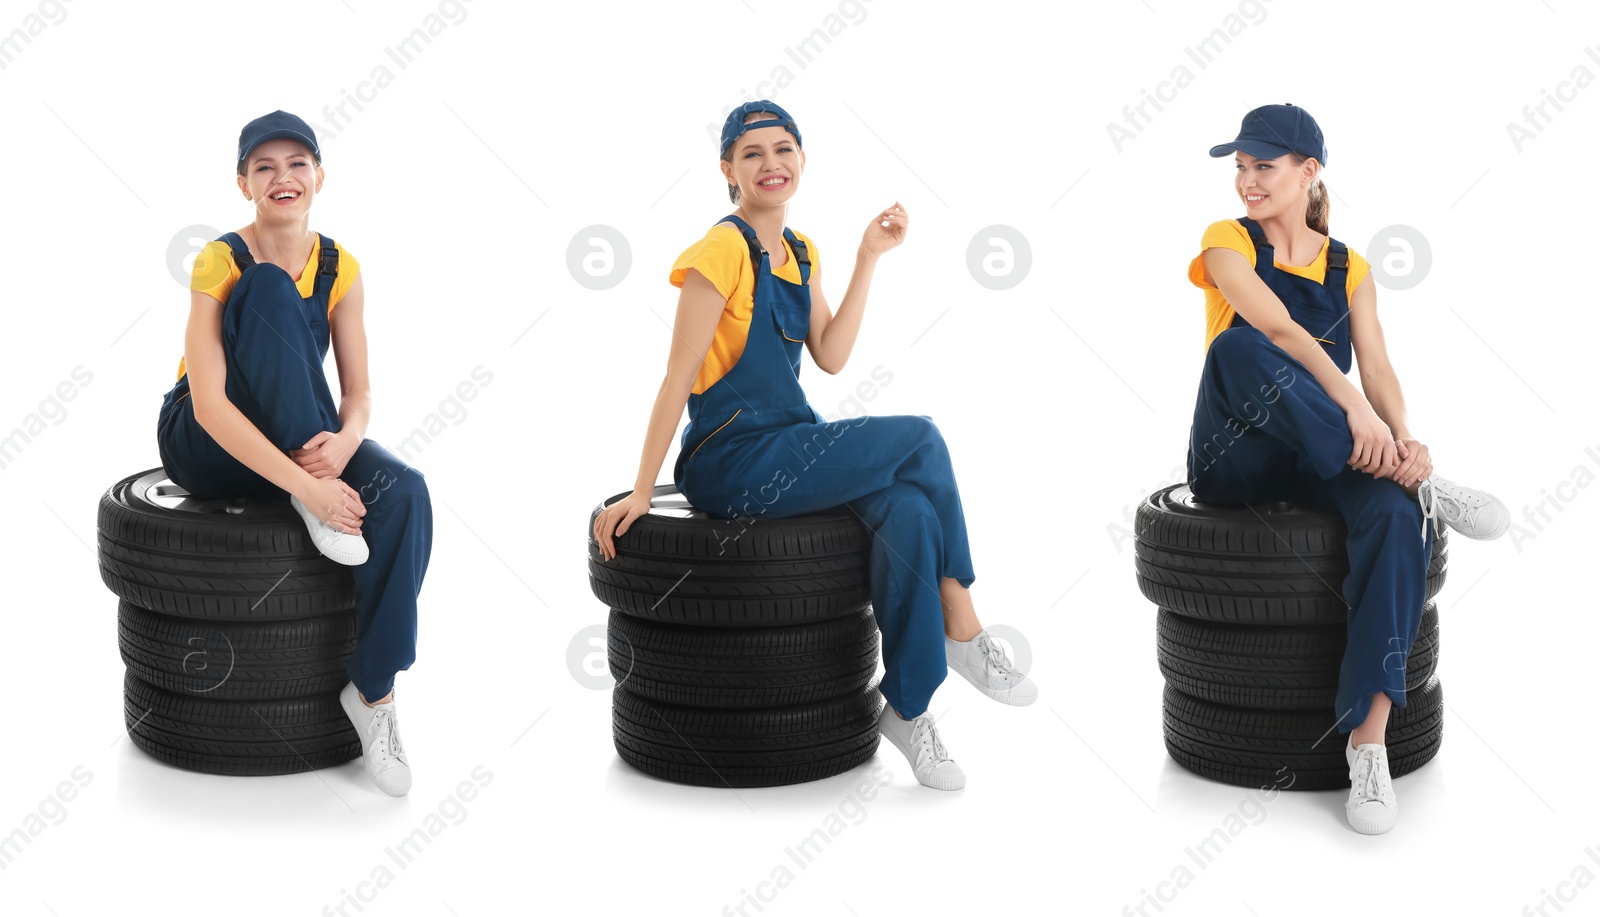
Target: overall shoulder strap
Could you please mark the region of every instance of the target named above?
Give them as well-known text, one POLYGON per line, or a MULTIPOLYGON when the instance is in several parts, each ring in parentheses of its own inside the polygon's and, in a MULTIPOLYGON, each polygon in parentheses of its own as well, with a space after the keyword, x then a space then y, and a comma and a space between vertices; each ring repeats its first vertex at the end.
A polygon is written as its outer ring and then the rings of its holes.
POLYGON ((1336 296, 1335 302, 1343 305, 1342 310, 1348 307, 1346 289, 1348 266, 1348 250, 1345 244, 1330 237, 1324 283, 1336 296))
POLYGON ((799 266, 799 270, 802 286, 807 285, 809 280, 811 264, 807 247, 803 241, 799 239, 795 233, 787 227, 784 227, 784 236, 793 249, 799 266))
POLYGON ((219 240, 227 243, 232 252, 235 263, 242 272, 256 263, 249 251, 248 247, 240 235, 236 232, 227 232, 219 240))
POLYGON ((1270 285, 1276 273, 1274 248, 1268 241, 1260 224, 1246 215, 1236 219, 1249 233, 1256 250, 1255 269, 1257 274, 1270 285))
POLYGON ((337 276, 339 254, 335 241, 325 235, 318 233, 320 248, 319 261, 315 283, 314 294, 331 293, 332 286, 337 276))
POLYGON ((1236 218, 1238 222, 1247 230, 1257 250, 1257 267, 1260 268, 1264 264, 1270 268, 1273 264, 1273 246, 1269 243, 1261 226, 1251 218, 1247 217, 1236 218))
POLYGON ((1335 239, 1329 239, 1328 269, 1330 273, 1335 270, 1344 271, 1348 268, 1348 249, 1345 244, 1335 239))
POLYGON ((746 221, 734 214, 730 214, 717 221, 717 223, 732 222, 740 231, 748 245, 752 267, 754 271, 759 272, 761 256, 766 251, 761 245, 753 228, 746 221))

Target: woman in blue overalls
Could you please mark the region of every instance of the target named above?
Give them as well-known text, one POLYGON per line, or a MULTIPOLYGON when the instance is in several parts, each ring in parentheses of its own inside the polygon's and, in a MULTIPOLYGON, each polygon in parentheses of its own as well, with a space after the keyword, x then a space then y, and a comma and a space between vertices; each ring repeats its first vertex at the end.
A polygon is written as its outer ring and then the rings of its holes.
POLYGON ((301 516, 320 552, 351 567, 356 597, 358 645, 349 660, 341 702, 362 740, 366 769, 383 792, 404 796, 412 783, 392 701, 394 676, 415 661, 417 598, 431 555, 432 512, 424 476, 365 435, 370 410, 361 276, 354 258, 330 238, 308 230, 309 208, 325 177, 314 132, 301 118, 277 110, 244 126, 238 150, 238 188, 255 206, 253 223, 207 246, 195 260, 184 363, 160 410, 157 441, 164 468, 173 481, 199 496, 286 498, 301 516), (342 397, 336 409, 322 366, 331 340, 339 369, 342 397))
POLYGON ((848 504, 872 534, 869 561, 870 592, 884 656, 882 732, 908 758, 921 784, 950 791, 964 786, 964 773, 946 752, 927 706, 950 667, 987 695, 1012 706, 1032 703, 1037 691, 979 624, 968 591, 974 579, 963 513, 948 450, 938 430, 927 416, 879 416, 827 423, 809 404, 798 382, 802 343, 822 369, 837 374, 847 360, 862 318, 868 285, 878 257, 904 240, 909 217, 898 203, 873 219, 857 252, 855 272, 837 315, 830 312, 814 270, 819 258, 814 246, 783 223, 806 161, 795 120, 770 100, 743 104, 728 115, 722 134, 722 171, 737 208, 680 258, 671 278, 682 287, 667 373, 656 400, 633 492, 602 511, 594 526, 605 559, 616 555, 613 536, 623 536, 635 518, 649 510, 651 492, 685 404, 690 416, 674 471, 674 481, 693 506, 729 519, 747 511, 748 495, 765 487, 779 494, 761 512, 790 518, 848 504))
POLYGON ((1353 785, 1346 806, 1349 823, 1361 833, 1378 834, 1392 829, 1398 814, 1383 742, 1391 704, 1405 706, 1405 662, 1423 613, 1426 570, 1439 520, 1472 539, 1496 539, 1509 528, 1509 513, 1501 500, 1434 475, 1429 448, 1409 434, 1399 383, 1388 359, 1376 313, 1375 287, 1364 259, 1327 235, 1328 198, 1319 174, 1328 159, 1321 129, 1306 111, 1288 104, 1263 106, 1246 114, 1238 138, 1210 149, 1213 158, 1236 152, 1237 190, 1249 216, 1211 225, 1189 278, 1209 291, 1208 346, 1190 437, 1187 472, 1193 494, 1203 502, 1231 505, 1286 499, 1335 510, 1345 519, 1350 572, 1343 585, 1349 633, 1335 706, 1338 732, 1351 734, 1345 749, 1353 785), (1346 379, 1353 353, 1360 358, 1361 389, 1346 379))

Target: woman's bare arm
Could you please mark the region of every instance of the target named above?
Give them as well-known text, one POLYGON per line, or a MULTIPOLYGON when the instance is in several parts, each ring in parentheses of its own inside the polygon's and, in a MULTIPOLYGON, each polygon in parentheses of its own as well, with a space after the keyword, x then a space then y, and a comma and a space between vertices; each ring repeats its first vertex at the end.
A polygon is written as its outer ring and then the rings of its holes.
POLYGON ((831 312, 821 285, 819 273, 813 273, 808 282, 811 301, 810 328, 807 339, 807 347, 816 365, 828 374, 836 374, 844 368, 852 351, 861 325, 866 302, 878 256, 865 250, 858 250, 854 270, 837 314, 831 312))
POLYGON ((206 293, 191 290, 191 312, 185 335, 185 361, 196 422, 226 451, 252 470, 292 495, 300 495, 311 476, 286 454, 278 449, 228 398, 225 391, 226 365, 222 339, 223 303, 206 293))
POLYGON ((814 362, 825 372, 837 375, 846 365, 858 335, 873 274, 879 256, 902 243, 908 232, 909 215, 897 200, 893 205, 881 212, 868 224, 857 252, 855 266, 837 315, 831 312, 819 281, 819 272, 813 273, 808 282, 812 311, 807 346, 814 362))
POLYGON ((365 436, 371 414, 371 396, 368 366, 368 349, 364 326, 364 286, 360 273, 332 311, 330 321, 331 343, 336 362, 341 391, 339 414, 342 434, 358 447, 365 436))
POLYGON ((1374 410, 1388 424, 1396 440, 1413 438, 1406 420, 1406 410, 1398 378, 1388 357, 1382 329, 1376 311, 1375 285, 1370 272, 1358 286, 1352 298, 1350 319, 1352 343, 1364 393, 1374 410))
POLYGON ((696 269, 690 268, 686 272, 677 307, 666 373, 657 394, 649 421, 633 493, 649 496, 652 492, 705 356, 712 342, 726 299, 708 279, 696 269))

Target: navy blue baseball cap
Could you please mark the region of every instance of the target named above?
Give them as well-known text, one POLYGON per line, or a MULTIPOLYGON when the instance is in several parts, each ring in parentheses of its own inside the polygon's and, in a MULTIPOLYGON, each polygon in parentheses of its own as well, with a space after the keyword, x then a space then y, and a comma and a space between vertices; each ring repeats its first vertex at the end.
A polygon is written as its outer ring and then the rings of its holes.
POLYGON ((720 153, 725 154, 737 138, 745 132, 754 129, 776 126, 785 127, 794 137, 797 145, 803 147, 800 133, 793 118, 783 109, 774 103, 766 100, 743 103, 728 114, 722 131, 720 153), (764 112, 772 114, 775 118, 744 123, 745 117, 754 112, 764 112))
POLYGON ((310 149, 317 161, 322 157, 312 128, 299 117, 281 110, 277 110, 247 123, 240 134, 238 154, 238 162, 244 162, 251 151, 262 143, 274 139, 286 138, 300 141, 310 149))
POLYGON ((1293 151, 1316 159, 1325 167, 1328 163, 1326 147, 1322 131, 1313 117, 1303 109, 1290 103, 1258 107, 1244 116, 1238 137, 1231 142, 1213 146, 1210 150, 1211 157, 1221 157, 1235 151, 1241 151, 1259 159, 1274 159, 1293 151))

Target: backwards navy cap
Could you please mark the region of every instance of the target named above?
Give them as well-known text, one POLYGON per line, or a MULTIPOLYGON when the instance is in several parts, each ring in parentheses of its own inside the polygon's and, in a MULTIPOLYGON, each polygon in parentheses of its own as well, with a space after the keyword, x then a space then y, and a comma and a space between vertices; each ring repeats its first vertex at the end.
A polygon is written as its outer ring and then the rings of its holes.
POLYGON ((1322 131, 1313 117, 1303 109, 1290 103, 1258 107, 1243 117, 1239 136, 1229 143, 1213 146, 1210 150, 1211 157, 1220 157, 1236 150, 1260 159, 1274 159, 1293 151, 1316 159, 1324 166, 1328 166, 1327 151, 1322 131))
POLYGON ((284 138, 298 140, 309 148, 317 160, 322 159, 313 129, 299 117, 281 110, 277 110, 250 121, 242 130, 239 138, 238 161, 242 163, 253 149, 268 140, 284 138))
POLYGON ((802 147, 801 136, 793 118, 783 109, 771 101, 763 100, 744 103, 729 113, 722 130, 720 153, 724 155, 738 137, 749 130, 776 126, 785 127, 795 138, 796 144, 802 147), (754 112, 771 113, 776 118, 744 123, 745 117, 754 112))

